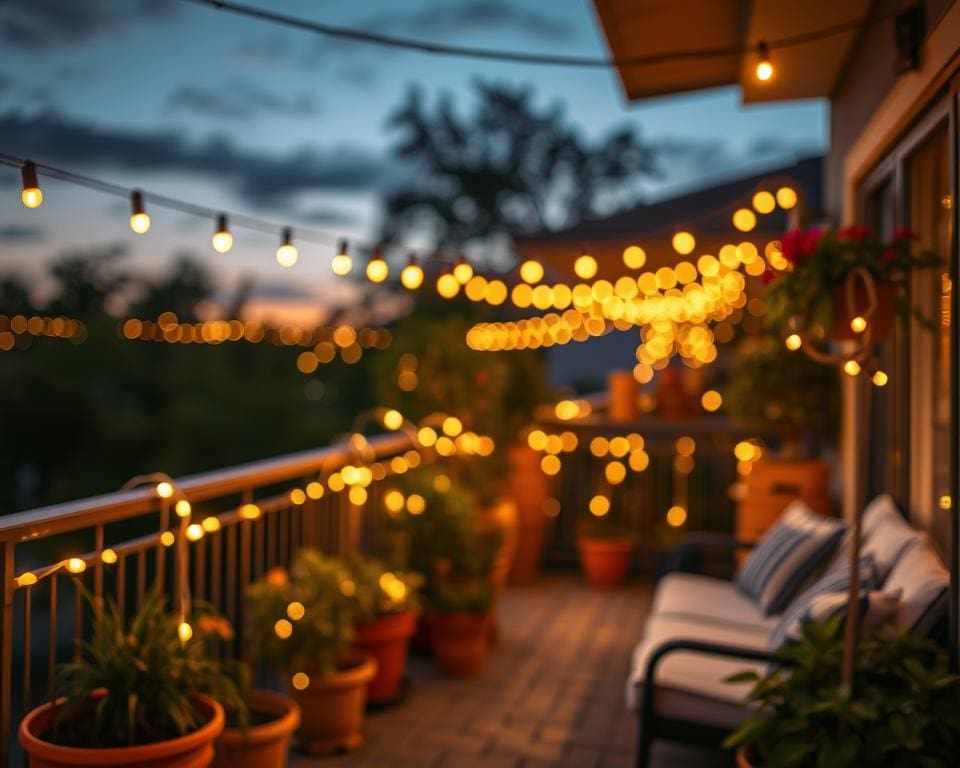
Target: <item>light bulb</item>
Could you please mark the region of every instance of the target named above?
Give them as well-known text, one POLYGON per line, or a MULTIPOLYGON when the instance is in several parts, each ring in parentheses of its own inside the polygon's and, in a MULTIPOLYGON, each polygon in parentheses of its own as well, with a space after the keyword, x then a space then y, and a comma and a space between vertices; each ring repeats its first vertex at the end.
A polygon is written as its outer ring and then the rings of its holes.
POLYGON ((597 272, 597 263, 593 256, 585 253, 581 253, 574 263, 574 271, 578 277, 585 280, 594 277, 597 272))
POLYGON ((792 351, 795 351, 801 348, 802 344, 802 337, 798 334, 791 334, 785 339, 785 344, 788 349, 792 351))
POLYGON ((285 268, 289 268, 295 265, 298 259, 299 255, 297 248, 292 243, 292 230, 288 227, 283 230, 281 240, 281 245, 277 248, 276 257, 278 263, 285 268))
POLYGON ((527 260, 521 264, 519 271, 522 280, 530 284, 535 284, 540 282, 544 275, 544 270, 542 264, 535 260, 527 260))
POLYGON ((769 214, 776 208, 776 200, 773 194, 766 190, 761 190, 754 194, 752 201, 753 206, 757 213, 764 214, 769 214))
POLYGON ((888 382, 889 378, 887 374, 881 370, 877 370, 873 375, 871 380, 875 386, 880 387, 885 386, 888 382))
POLYGON ((352 266, 352 261, 348 251, 348 244, 346 240, 341 240, 338 246, 337 253, 334 257, 332 263, 332 271, 339 276, 345 276, 350 273, 352 266))
POLYGON ((178 636, 182 643, 188 642, 193 637, 193 630, 190 624, 183 620, 178 626, 178 636))
POLYGON ((750 209, 744 208, 740 208, 733 213, 732 222, 735 228, 744 232, 748 232, 754 229, 756 225, 756 215, 750 209))
POLYGON ((688 255, 693 251, 696 245, 696 241, 694 237, 690 232, 684 231, 680 231, 675 233, 672 239, 672 245, 675 251, 682 255, 688 255))
POLYGON ((461 285, 465 285, 474 275, 474 270, 470 263, 461 255, 453 270, 453 274, 456 279, 461 285))
POLYGON ((233 237, 229 230, 227 222, 227 218, 225 214, 219 214, 217 221, 216 230, 212 238, 212 245, 215 251, 221 254, 229 252, 233 245, 233 237))
POLYGON ((389 274, 389 268, 387 263, 383 258, 379 248, 375 253, 373 257, 368 263, 366 267, 366 275, 369 280, 374 283, 381 283, 386 280, 389 274))
POLYGON ((777 203, 782 209, 787 210, 791 209, 797 204, 798 200, 797 192, 792 187, 785 186, 778 189, 776 193, 776 199, 777 203))
POLYGON ((131 209, 130 226, 133 231, 138 234, 144 234, 150 229, 151 221, 149 216, 145 211, 142 192, 138 190, 134 190, 131 195, 131 209))
POLYGON ((862 333, 867 327, 867 322, 865 318, 861 316, 855 316, 850 322, 850 328, 856 333, 862 333))
POLYGON ((423 270, 416 261, 416 257, 411 254, 407 266, 404 267, 401 273, 400 278, 402 285, 409 290, 415 290, 421 286, 424 278, 423 270))
POLYGON ((454 274, 447 272, 439 277, 437 281, 437 291, 440 296, 447 299, 452 299, 457 295, 460 289, 460 284, 454 274))
POLYGON ((43 194, 40 188, 36 166, 32 161, 26 161, 21 169, 22 181, 22 188, 21 199, 24 206, 33 209, 37 208, 42 204, 43 198, 43 194))
POLYGON ((858 375, 861 371, 861 367, 856 360, 851 359, 846 362, 843 367, 844 372, 853 377, 858 375))
POLYGON ((765 42, 759 42, 757 48, 758 56, 759 60, 756 67, 756 75, 757 79, 763 82, 769 81, 774 76, 774 69, 769 57, 769 48, 765 42))

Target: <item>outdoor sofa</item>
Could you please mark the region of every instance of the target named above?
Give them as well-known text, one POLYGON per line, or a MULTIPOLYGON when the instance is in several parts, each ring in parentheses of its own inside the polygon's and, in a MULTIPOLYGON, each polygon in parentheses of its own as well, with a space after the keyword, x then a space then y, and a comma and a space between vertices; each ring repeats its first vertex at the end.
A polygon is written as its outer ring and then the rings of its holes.
MULTIPOLYGON (((647 767, 653 742, 660 739, 716 747, 749 714, 742 702, 750 686, 724 682, 732 674, 750 669, 763 673, 771 661, 774 648, 796 635, 797 622, 820 619, 843 608, 849 577, 849 532, 840 520, 820 517, 798 500, 786 510, 780 522, 760 540, 731 580, 703 573, 711 562, 733 562, 734 552, 750 550, 753 546, 722 535, 691 535, 672 554, 669 572, 658 581, 642 640, 634 649, 626 691, 627 706, 638 715, 637 766, 647 767)), ((910 527, 888 495, 875 498, 864 511, 860 577, 871 591, 860 621, 889 621, 927 635, 945 634, 950 575, 934 543, 924 534, 910 527)))

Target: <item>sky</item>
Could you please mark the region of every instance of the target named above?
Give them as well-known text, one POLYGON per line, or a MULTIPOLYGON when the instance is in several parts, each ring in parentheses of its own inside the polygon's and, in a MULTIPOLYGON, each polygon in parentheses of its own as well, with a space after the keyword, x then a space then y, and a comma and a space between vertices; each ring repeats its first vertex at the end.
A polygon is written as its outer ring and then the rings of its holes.
MULTIPOLYGON (((392 139, 386 120, 411 88, 419 88, 429 102, 447 93, 463 111, 470 107, 472 84, 478 80, 528 86, 542 105, 559 104, 584 137, 597 138, 627 123, 657 150, 660 177, 643 183, 644 199, 652 199, 826 149, 826 106, 819 101, 743 106, 734 87, 627 104, 615 72, 510 64, 439 57, 323 38, 175 0, 0 0, 0 152, 204 205, 331 233, 370 242, 379 227, 381 195, 407 173, 389 151, 392 139)), ((226 290, 248 275, 265 291, 295 290, 327 301, 344 297, 343 283, 329 273, 333 248, 301 243, 299 265, 286 271, 275 262, 276 237, 236 230, 234 250, 221 256, 209 246, 214 222, 168 211, 150 210, 153 225, 148 235, 134 236, 127 227, 128 202, 43 178, 43 207, 29 211, 19 204, 19 171, 0 166, 0 272, 19 272, 39 286, 44 265, 60 253, 120 243, 128 247, 130 264, 145 274, 165 270, 179 251, 196 253, 226 290)), ((607 46, 590 0, 358 0, 248 0, 251 4, 323 22, 434 41, 535 52, 605 55, 607 46)))

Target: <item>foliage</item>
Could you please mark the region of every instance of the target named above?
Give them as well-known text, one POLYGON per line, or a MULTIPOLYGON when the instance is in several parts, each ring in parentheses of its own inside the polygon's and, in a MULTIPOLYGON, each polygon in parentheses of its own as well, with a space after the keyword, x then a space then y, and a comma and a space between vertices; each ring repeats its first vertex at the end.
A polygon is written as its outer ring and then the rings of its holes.
POLYGON ((289 573, 281 568, 273 568, 263 578, 249 586, 246 593, 247 629, 253 655, 283 671, 332 674, 351 640, 358 609, 356 594, 357 588, 350 570, 343 562, 310 549, 304 549, 297 554, 289 573), (297 604, 303 608, 301 615, 297 604))
POLYGON ((440 613, 481 613, 490 610, 492 603, 492 590, 490 582, 486 578, 467 576, 446 578, 437 585, 431 603, 433 610, 440 613))
POLYGON ((209 646, 214 637, 225 640, 233 634, 227 621, 208 610, 190 618, 195 633, 185 644, 178 636, 178 620, 168 612, 165 597, 153 590, 137 613, 127 623, 114 601, 100 606, 85 589, 84 595, 94 611, 103 611, 94 625, 92 638, 83 644, 81 656, 58 669, 58 691, 67 701, 57 710, 51 740, 60 744, 80 747, 105 748, 144 744, 182 736, 206 724, 190 697, 202 693, 210 695, 245 723, 247 710, 245 704, 246 668, 219 661, 209 646))
POLYGON ((399 613, 417 609, 420 601, 418 591, 424 584, 423 576, 416 572, 388 568, 382 561, 364 557, 358 554, 352 557, 347 563, 356 587, 357 618, 362 621, 370 621, 379 616, 399 613))
POLYGON ((746 703, 758 709, 727 739, 726 746, 750 745, 757 750, 763 765, 772 768, 790 768, 815 765, 836 768, 894 768, 951 766, 960 747, 960 702, 957 676, 946 673, 940 649, 925 639, 905 632, 874 631, 860 641, 855 658, 856 668, 853 695, 840 684, 843 637, 843 615, 839 615, 822 624, 804 624, 802 640, 782 647, 776 653, 782 665, 763 678, 751 672, 733 676, 730 681, 755 683, 746 703))
POLYGON ((409 232, 429 233, 439 247, 461 246, 471 241, 524 234, 569 226, 583 219, 604 214, 636 198, 636 179, 654 173, 653 150, 642 144, 631 128, 625 126, 594 142, 586 141, 567 121, 559 106, 538 109, 529 89, 481 82, 474 83, 476 102, 471 115, 460 115, 447 95, 431 111, 418 90, 412 90, 405 101, 389 119, 389 127, 399 134, 392 149, 395 156, 410 163, 421 174, 408 186, 388 196, 386 238, 400 240, 409 232))
POLYGON ((748 423, 769 422, 782 424, 792 436, 799 438, 807 434, 817 441, 830 440, 834 437, 839 415, 839 384, 835 369, 814 362, 801 352, 791 351, 774 335, 746 338, 739 348, 736 364, 732 367, 724 393, 724 407, 735 420, 748 423))
POLYGON ((782 253, 789 265, 788 271, 778 273, 769 270, 764 278, 771 283, 764 298, 766 322, 772 327, 782 329, 789 323, 807 318, 825 329, 831 328, 833 317, 833 289, 842 285, 856 267, 864 267, 877 283, 891 283, 897 290, 898 311, 903 317, 910 311, 906 290, 912 270, 936 267, 941 263, 940 257, 930 252, 916 252, 913 246, 913 235, 907 230, 896 231, 891 242, 886 243, 865 227, 853 226, 838 231, 813 229, 791 231, 782 240, 782 253))

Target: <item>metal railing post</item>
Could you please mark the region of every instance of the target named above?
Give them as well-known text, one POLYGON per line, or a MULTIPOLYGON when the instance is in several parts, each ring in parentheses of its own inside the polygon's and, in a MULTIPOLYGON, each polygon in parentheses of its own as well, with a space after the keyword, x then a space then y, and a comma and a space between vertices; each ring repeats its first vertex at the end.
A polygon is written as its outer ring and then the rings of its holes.
POLYGON ((9 749, 11 728, 12 672, 14 569, 14 543, 5 541, 0 547, 0 580, 2 580, 2 605, 0 605, 0 744, 5 746, 0 752, 0 768, 8 768, 10 757, 9 749))

